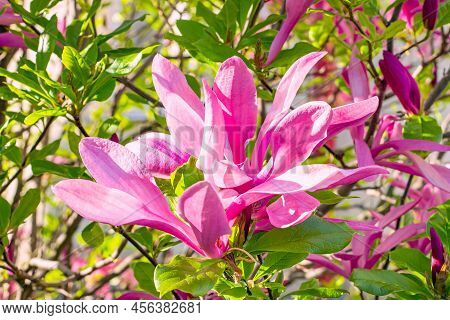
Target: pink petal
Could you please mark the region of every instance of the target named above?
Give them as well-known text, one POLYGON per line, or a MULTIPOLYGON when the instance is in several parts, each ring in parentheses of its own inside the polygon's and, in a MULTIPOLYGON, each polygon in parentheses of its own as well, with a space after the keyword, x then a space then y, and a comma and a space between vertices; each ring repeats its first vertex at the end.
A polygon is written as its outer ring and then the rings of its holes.
POLYGON ((162 216, 160 212, 155 211, 143 201, 132 196, 120 190, 107 187, 91 181, 74 179, 61 181, 52 188, 55 195, 65 202, 70 208, 88 220, 95 221, 116 226, 131 224, 141 225, 157 229, 172 234, 200 253, 202 253, 197 244, 190 239, 195 239, 190 231, 185 224, 170 213, 162 216))
POLYGON ((180 70, 168 60, 158 54, 154 57, 152 67, 153 82, 157 93, 166 110, 166 114, 167 124, 172 135, 176 138, 177 146, 187 153, 198 156, 201 147, 204 113, 204 109, 202 103, 189 86, 184 76, 180 70))
POLYGON ((161 178, 168 178, 172 172, 176 170, 180 166, 189 160, 189 154, 182 151, 176 146, 172 137, 162 133, 150 132, 139 137, 135 140, 125 145, 125 147, 136 155, 145 166, 145 167, 153 176, 161 178))
POLYGON ((310 254, 307 258, 307 260, 322 266, 347 278, 351 275, 348 273, 341 268, 337 265, 331 262, 331 261, 324 257, 320 255, 316 254, 310 254))
POLYGON ((179 200, 179 209, 182 216, 191 226, 198 242, 201 248, 209 257, 220 257, 223 253, 222 249, 217 246, 217 242, 222 236, 230 234, 231 232, 220 198, 216 192, 209 183, 203 181, 195 184, 187 189, 182 195, 179 200))
POLYGON ((272 133, 271 146, 274 161, 272 174, 276 175, 282 173, 307 159, 317 144, 326 137, 327 129, 331 119, 331 108, 326 102, 310 102, 299 107, 282 119, 278 124, 272 133))
POLYGON ((422 140, 406 139, 400 140, 391 140, 372 149, 372 155, 375 157, 382 151, 389 148, 392 148, 398 151, 414 151, 412 150, 421 151, 431 151, 446 152, 450 151, 450 146, 441 144, 433 141, 422 140))
POLYGON ((170 212, 168 204, 162 193, 151 181, 152 177, 139 160, 135 154, 123 146, 107 139, 95 138, 85 138, 80 142, 79 149, 83 162, 91 175, 97 182, 107 187, 117 189, 127 193, 141 200, 156 212, 166 213, 170 212))
POLYGON ((197 167, 209 174, 213 174, 212 170, 214 162, 223 160, 226 141, 227 139, 225 129, 224 115, 222 111, 222 105, 215 94, 205 81, 204 83, 205 109, 205 127, 203 131, 203 136, 202 147, 198 158, 197 167))
POLYGON ((368 99, 356 102, 335 108, 332 109, 333 115, 328 131, 327 135, 328 139, 337 134, 343 130, 347 128, 359 125, 364 124, 367 119, 377 110, 379 98, 377 97, 373 97, 368 99))
POLYGON ((283 22, 280 30, 273 41, 270 48, 269 53, 267 60, 266 65, 270 65, 276 57, 281 50, 283 45, 286 41, 297 23, 305 13, 309 6, 312 4, 313 0, 286 0, 286 11, 287 17, 283 22))
POLYGON ((27 47, 23 39, 19 36, 15 34, 7 32, 3 33, 0 33, 0 47, 6 47, 17 48, 26 49, 27 47))
POLYGON ((215 162, 213 166, 214 170, 213 175, 213 180, 215 185, 220 188, 234 188, 242 185, 252 180, 251 178, 246 175, 244 171, 243 171, 237 166, 233 163, 223 160, 225 161, 219 161, 215 162))
POLYGON ((369 82, 365 66, 360 60, 355 57, 355 49, 352 53, 347 71, 349 81, 352 95, 355 102, 364 100, 368 98, 370 94, 369 82))
POLYGON ((131 292, 127 292, 118 297, 116 300, 160 300, 160 299, 148 293, 144 292, 134 291, 129 291, 131 292))
POLYGON ((295 97, 301 85, 309 72, 320 59, 326 55, 326 52, 313 52, 300 58, 291 66, 283 77, 277 89, 273 103, 269 111, 258 135, 253 154, 251 164, 253 168, 261 168, 267 148, 269 144, 271 132, 284 115, 288 112, 295 97))
POLYGON ((421 199, 419 197, 419 199, 397 207, 394 207, 377 222, 377 224, 380 228, 384 228, 389 225, 394 221, 395 221, 405 214, 413 208, 419 203, 421 199))
POLYGON ((377 259, 383 254, 389 251, 401 243, 409 238, 414 236, 424 231, 426 226, 423 222, 419 224, 411 224, 404 227, 396 231, 381 241, 380 245, 374 250, 371 260, 372 263, 377 259))
POLYGON ((227 215, 230 220, 238 216, 241 211, 246 207, 260 200, 273 195, 286 194, 302 191, 314 191, 322 189, 328 189, 340 185, 353 183, 359 180, 375 175, 389 173, 386 170, 378 166, 370 166, 349 170, 341 169, 333 165, 319 164, 304 166, 298 166, 253 188, 236 198, 232 204, 227 209, 227 215))
POLYGON ((346 223, 349 227, 355 230, 362 231, 379 231, 382 229, 379 227, 375 226, 370 223, 363 221, 356 221, 343 219, 333 218, 324 218, 324 220, 325 220, 336 223, 342 222, 346 223))
POLYGON ((245 160, 245 142, 253 137, 256 129, 257 116, 258 112, 256 90, 252 76, 244 62, 239 57, 232 57, 223 62, 216 76, 214 84, 214 91, 219 99, 223 104, 225 108, 223 113, 229 142, 233 155, 233 159, 234 163, 239 164, 245 160))
POLYGON ((284 195, 267 207, 267 212, 271 224, 276 227, 281 228, 286 228, 300 223, 309 218, 320 204, 318 200, 304 192, 299 192, 295 193, 284 195))

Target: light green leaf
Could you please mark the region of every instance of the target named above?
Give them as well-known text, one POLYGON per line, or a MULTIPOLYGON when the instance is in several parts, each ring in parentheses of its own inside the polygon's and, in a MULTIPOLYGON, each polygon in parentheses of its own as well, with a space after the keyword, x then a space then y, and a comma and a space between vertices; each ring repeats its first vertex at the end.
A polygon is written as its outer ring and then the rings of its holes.
POLYGON ((207 259, 209 260, 186 257, 176 255, 169 264, 162 265, 158 265, 155 270, 155 282, 156 288, 162 296, 174 289, 178 289, 190 293, 195 296, 200 296, 205 294, 211 289, 212 289, 223 272, 226 264, 222 260, 214 259, 207 259))
POLYGON ((52 54, 55 49, 56 42, 55 38, 50 35, 57 32, 57 18, 54 14, 51 19, 47 25, 46 30, 39 36, 38 49, 36 56, 36 66, 37 70, 46 70, 49 61, 52 54))
POLYGON ((120 122, 121 121, 116 118, 108 118, 102 123, 98 131, 98 137, 103 138, 110 138, 117 130, 120 123, 120 122))
POLYGON ((289 296, 300 297, 305 297, 309 300, 312 296, 313 297, 328 299, 334 299, 339 298, 343 295, 348 293, 348 291, 341 289, 318 287, 319 288, 314 288, 302 289, 295 291, 289 293, 283 296, 281 299, 283 299, 289 296))
POLYGON ((103 230, 97 222, 92 222, 83 229, 82 233, 82 237, 85 242, 90 246, 92 247, 96 247, 100 246, 103 242, 105 237, 103 230))
POLYGON ((406 22, 402 20, 396 20, 389 25, 384 32, 381 37, 381 39, 388 39, 392 38, 398 34, 399 33, 405 30, 406 24, 406 22))
POLYGON ((29 115, 25 118, 24 123, 29 126, 33 125, 34 124, 40 119, 44 117, 62 116, 66 114, 67 113, 67 109, 63 108, 56 108, 52 109, 43 109, 35 111, 29 115))
POLYGON ((29 189, 26 193, 22 198, 18 206, 14 211, 11 216, 10 228, 14 228, 18 227, 22 223, 23 223, 26 218, 35 211, 40 202, 40 189, 29 189))
POLYGON ((154 278, 155 268, 152 264, 144 262, 139 261, 132 264, 131 267, 133 271, 135 277, 138 282, 140 287, 144 290, 156 296, 160 293, 156 290, 154 278))
POLYGON ((431 262, 429 258, 425 256, 422 252, 416 249, 408 248, 398 248, 390 253, 390 257, 393 262, 400 268, 404 268, 409 270, 418 272, 423 275, 424 275, 430 271, 431 262))
POLYGON ((314 253, 321 254, 338 252, 347 246, 351 241, 353 234, 353 230, 348 227, 345 223, 332 223, 317 217, 313 216, 300 224, 292 227, 281 229, 275 229, 255 236, 246 244, 246 250, 250 252, 280 252, 303 253, 314 253))
POLYGON ((357 198, 355 197, 343 197, 334 193, 333 191, 329 190, 319 190, 321 191, 309 192, 309 194, 315 198, 320 201, 321 204, 331 205, 336 204, 343 200, 353 198, 357 198))
POLYGON ((175 193, 175 195, 180 196, 187 188, 191 186, 197 182, 204 180, 203 174, 196 166, 196 158, 191 157, 188 162, 176 169, 171 175, 172 187, 175 193))
POLYGON ((425 115, 413 115, 408 117, 403 130, 403 135, 405 139, 409 139, 428 140, 438 142, 440 142, 442 138, 442 130, 440 126, 435 119, 429 116, 425 115))
POLYGON ((65 46, 63 50, 62 57, 62 62, 65 67, 70 71, 71 71, 75 79, 79 81, 82 85, 86 82, 89 77, 90 73, 90 68, 81 55, 75 48, 69 46, 65 46))

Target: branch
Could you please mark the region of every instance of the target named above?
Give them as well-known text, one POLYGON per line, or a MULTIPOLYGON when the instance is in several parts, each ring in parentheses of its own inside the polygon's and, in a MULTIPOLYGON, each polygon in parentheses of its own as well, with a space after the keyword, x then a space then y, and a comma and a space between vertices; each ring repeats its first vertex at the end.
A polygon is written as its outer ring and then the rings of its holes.
POLYGON ((429 111, 429 110, 434 103, 444 91, 449 83, 450 81, 450 70, 447 70, 446 74, 444 76, 438 83, 428 97, 424 104, 424 109, 425 111, 429 111))

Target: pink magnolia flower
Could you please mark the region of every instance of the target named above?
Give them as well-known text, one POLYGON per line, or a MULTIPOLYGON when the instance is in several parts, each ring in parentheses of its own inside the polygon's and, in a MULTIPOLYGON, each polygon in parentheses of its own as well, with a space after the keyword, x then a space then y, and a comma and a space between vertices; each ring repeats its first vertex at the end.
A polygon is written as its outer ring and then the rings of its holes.
POLYGON ((165 198, 153 181, 153 176, 135 154, 125 147, 110 140, 97 138, 85 138, 80 143, 80 154, 87 169, 96 182, 81 179, 63 180, 53 187, 54 193, 76 212, 87 219, 116 226, 128 224, 145 226, 161 230, 173 235, 201 254, 211 257, 218 257, 227 249, 225 242, 220 239, 231 232, 220 198, 208 182, 200 182, 187 189, 179 200, 179 217, 172 213, 165 198))
POLYGON ((420 92, 417 83, 408 71, 394 55, 387 51, 383 51, 383 60, 380 60, 379 64, 385 80, 392 90, 395 95, 396 95, 407 112, 414 114, 418 114, 420 110, 420 99, 421 101, 420 92))
POLYGON ((437 143, 437 142, 425 140, 403 139, 402 130, 402 125, 399 118, 393 115, 384 115, 380 120, 379 126, 374 138, 371 150, 371 154, 376 164, 384 167, 394 169, 406 173, 415 175, 423 178, 431 184, 446 192, 450 192, 450 169, 444 166, 435 164, 430 164, 412 151, 431 151, 446 152, 450 151, 450 146, 437 143), (404 157, 412 163, 410 164, 399 160, 399 155, 404 157), (393 158, 395 161, 388 161, 393 158), (387 138, 385 142, 383 137, 387 138))
POLYGON ((320 203, 305 192, 329 188, 387 172, 380 167, 370 166, 353 170, 343 170, 331 165, 298 166, 316 149, 344 129, 361 124, 376 110, 378 100, 376 97, 333 109, 325 102, 310 102, 290 112, 290 107, 299 88, 308 72, 325 53, 315 52, 299 59, 288 71, 281 81, 272 106, 259 132, 251 158, 247 160, 245 148, 248 142, 255 134, 257 113, 256 90, 252 76, 242 60, 236 57, 228 59, 221 65, 212 89, 204 82, 205 107, 189 87, 181 72, 167 60, 157 55, 153 62, 153 75, 155 88, 166 109, 168 127, 178 148, 182 151, 198 158, 197 166, 204 171, 206 180, 217 187, 224 199, 228 220, 232 221, 244 210, 257 220, 262 230, 271 226, 284 227, 305 221, 320 203), (272 156, 268 163, 264 165, 264 157, 270 145, 272 156), (268 200, 275 195, 282 195, 280 199, 266 207, 268 200))
POLYGON ((445 253, 442 241, 434 228, 430 228, 431 249, 432 253, 431 267, 432 271, 432 276, 433 284, 437 283, 436 282, 437 274, 439 274, 440 273, 442 268, 445 263, 445 259, 444 255, 445 253))
POLYGON ((422 7, 419 1, 420 0, 407 0, 403 3, 402 7, 400 17, 407 21, 407 22, 409 26, 413 26, 414 22, 414 18, 415 14, 421 11, 422 7))
POLYGON ((425 231, 426 227, 425 223, 410 224, 396 230, 396 221, 416 206, 420 199, 397 207, 393 207, 387 214, 381 215, 372 211, 373 220, 367 223, 367 227, 372 227, 372 231, 368 228, 360 234, 355 234, 349 247, 340 252, 333 255, 333 258, 341 262, 336 264, 333 260, 321 255, 312 254, 308 256, 308 260, 326 268, 343 276, 349 278, 354 268, 359 268, 370 269, 376 265, 382 256, 403 242, 425 231), (379 244, 374 247, 376 240, 379 240, 379 244))

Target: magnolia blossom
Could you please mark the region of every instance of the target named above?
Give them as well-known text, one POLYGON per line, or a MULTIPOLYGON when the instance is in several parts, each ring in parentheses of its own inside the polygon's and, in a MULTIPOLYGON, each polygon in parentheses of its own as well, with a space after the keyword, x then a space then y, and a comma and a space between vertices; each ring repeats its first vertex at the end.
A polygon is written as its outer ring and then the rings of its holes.
POLYGON ((383 255, 391 250, 404 241, 421 233, 426 230, 426 224, 422 222, 407 225, 397 230, 396 227, 396 221, 416 206, 420 199, 418 199, 397 207, 393 207, 389 212, 384 215, 372 212, 373 217, 372 221, 367 222, 367 230, 362 231, 363 234, 355 234, 349 247, 340 252, 333 255, 334 258, 340 261, 339 265, 325 256, 313 254, 308 256, 308 260, 331 270, 349 279, 353 269, 358 268, 370 269, 375 266, 383 255), (377 240, 379 240, 379 244, 374 246, 377 240))
POLYGON ((407 112, 414 114, 418 114, 420 110, 420 99, 421 101, 420 92, 417 83, 408 71, 394 55, 387 51, 383 51, 383 60, 380 60, 379 64, 385 80, 390 87, 395 95, 396 95, 407 112))
POLYGON ((444 257, 445 252, 444 249, 443 244, 438 234, 434 228, 430 228, 431 252, 432 250, 432 260, 431 265, 433 285, 434 284, 436 283, 437 276, 441 271, 441 270, 445 263, 445 255, 444 257))
POLYGON ((212 89, 204 82, 205 106, 191 89, 181 71, 159 54, 154 58, 152 70, 155 88, 166 109, 166 117, 171 136, 154 134, 146 135, 125 146, 110 140, 95 138, 84 138, 80 144, 80 154, 87 169, 96 182, 78 179, 62 181, 54 187, 55 194, 62 199, 76 212, 88 219, 113 225, 134 224, 155 228, 174 235, 200 254, 211 257, 220 257, 228 248, 227 239, 235 218, 243 211, 259 222, 259 229, 290 226, 308 218, 320 203, 305 192, 330 188, 387 172, 380 167, 372 166, 350 170, 343 170, 331 165, 298 166, 317 148, 345 128, 361 124, 375 111, 378 100, 374 98, 333 109, 324 102, 310 102, 290 112, 290 107, 297 92, 307 73, 325 53, 316 52, 299 59, 288 71, 279 86, 273 105, 264 122, 257 138, 252 158, 246 158, 245 146, 255 133, 257 113, 256 91, 251 74, 241 59, 234 57, 222 63, 212 89), (186 190, 179 199, 177 214, 172 213, 166 200, 154 182, 154 177, 166 177, 190 156, 198 158, 197 166, 204 171, 206 181, 198 182, 186 190), (263 166, 264 155, 270 145, 273 157, 263 166), (278 200, 266 206, 272 195, 282 195, 278 200))

